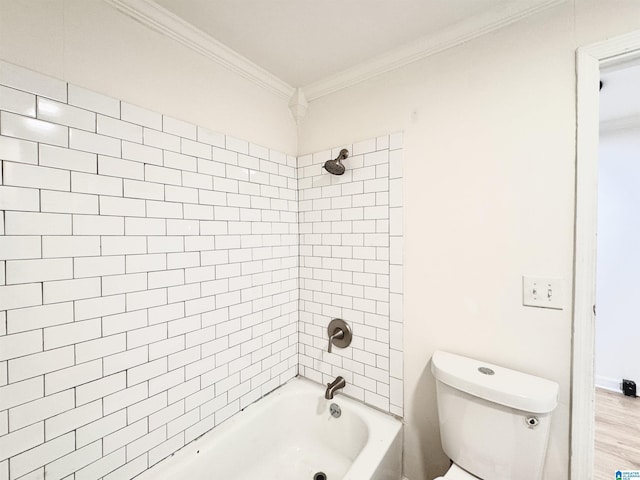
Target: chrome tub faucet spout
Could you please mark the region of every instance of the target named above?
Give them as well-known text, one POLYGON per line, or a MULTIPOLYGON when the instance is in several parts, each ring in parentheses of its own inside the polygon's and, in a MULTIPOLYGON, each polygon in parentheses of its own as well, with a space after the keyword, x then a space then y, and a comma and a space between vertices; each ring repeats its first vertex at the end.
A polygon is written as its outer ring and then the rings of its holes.
POLYGON ((346 385, 346 381, 342 376, 338 376, 333 382, 327 384, 327 388, 325 394, 325 399, 333 399, 336 392, 340 389, 344 388, 346 385))

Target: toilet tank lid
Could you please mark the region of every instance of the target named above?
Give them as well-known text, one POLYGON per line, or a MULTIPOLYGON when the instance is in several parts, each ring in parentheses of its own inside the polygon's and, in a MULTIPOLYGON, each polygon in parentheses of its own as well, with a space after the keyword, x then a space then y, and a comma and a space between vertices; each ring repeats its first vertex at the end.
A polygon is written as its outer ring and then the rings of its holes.
POLYGON ((432 365, 431 369, 436 379, 452 387, 483 399, 527 412, 536 413, 547 413, 553 411, 557 405, 558 389, 558 384, 552 381, 503 367, 462 356, 442 351, 436 351, 432 357, 432 365))

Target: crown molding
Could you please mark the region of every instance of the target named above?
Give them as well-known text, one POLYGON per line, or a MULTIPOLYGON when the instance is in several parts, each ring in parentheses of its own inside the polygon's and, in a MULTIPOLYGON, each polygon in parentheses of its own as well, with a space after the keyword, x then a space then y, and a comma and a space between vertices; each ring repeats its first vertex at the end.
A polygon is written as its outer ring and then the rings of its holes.
POLYGON ((291 98, 289 102, 289 107, 293 116, 297 124, 305 116, 308 108, 308 103, 306 99, 303 91, 299 88, 297 88, 291 98))
POLYGON ((542 2, 535 0, 512 2, 486 13, 455 24, 433 35, 427 36, 369 60, 331 76, 302 87, 308 102, 364 81, 420 60, 466 42, 566 2, 568 0, 547 0, 542 2))
POLYGON ((192 25, 150 0, 104 0, 124 14, 141 23, 181 43, 191 49, 216 62, 229 70, 280 97, 288 99, 294 94, 295 89, 287 83, 192 25))
POLYGON ((517 2, 510 2, 485 14, 479 15, 446 28, 440 32, 420 39, 301 88, 297 89, 174 14, 159 5, 152 0, 103 0, 127 16, 177 41, 279 97, 289 99, 298 106, 293 116, 298 120, 302 116, 308 102, 428 57, 486 34, 548 9, 567 2, 569 0, 521 0, 517 2))

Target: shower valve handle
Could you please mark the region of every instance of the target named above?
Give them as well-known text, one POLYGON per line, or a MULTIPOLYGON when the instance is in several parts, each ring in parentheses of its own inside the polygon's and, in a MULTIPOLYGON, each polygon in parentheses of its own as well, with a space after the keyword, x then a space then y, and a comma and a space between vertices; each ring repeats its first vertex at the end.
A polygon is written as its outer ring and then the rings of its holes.
POLYGON ((328 353, 332 353, 332 346, 334 342, 334 340, 339 339, 343 339, 345 334, 343 330, 339 328, 329 337, 328 353))
POLYGON ((328 324, 327 333, 329 338, 328 353, 332 353, 332 347, 334 345, 340 348, 344 348, 350 345, 353 335, 350 327, 343 319, 334 319, 328 324))

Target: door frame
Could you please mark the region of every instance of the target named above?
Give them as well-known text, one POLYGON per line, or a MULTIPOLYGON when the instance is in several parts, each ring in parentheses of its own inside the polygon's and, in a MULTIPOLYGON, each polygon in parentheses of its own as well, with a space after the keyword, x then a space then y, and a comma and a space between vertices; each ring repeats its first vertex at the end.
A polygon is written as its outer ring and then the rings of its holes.
POLYGON ((601 69, 621 67, 625 64, 640 61, 640 30, 580 48, 576 52, 577 94, 576 113, 576 192, 574 266, 571 417, 570 466, 571 480, 581 480, 593 478, 595 426, 595 390, 594 379, 596 271, 597 221, 597 193, 599 130, 599 82, 601 69))

